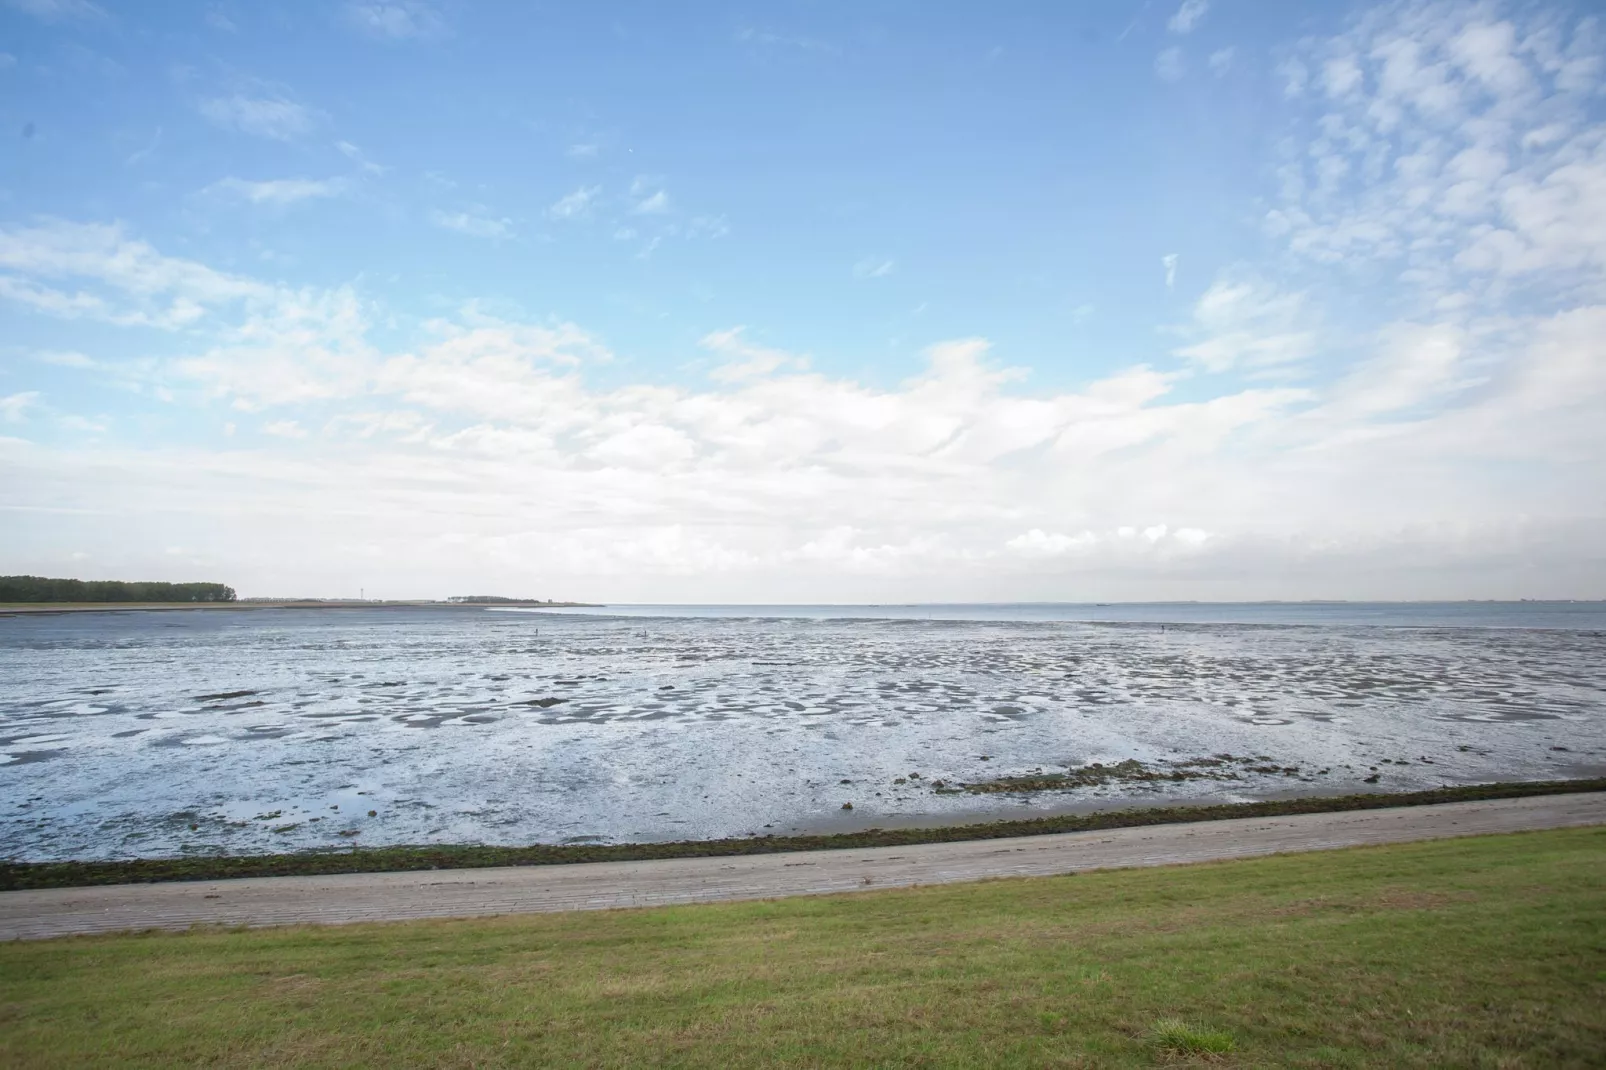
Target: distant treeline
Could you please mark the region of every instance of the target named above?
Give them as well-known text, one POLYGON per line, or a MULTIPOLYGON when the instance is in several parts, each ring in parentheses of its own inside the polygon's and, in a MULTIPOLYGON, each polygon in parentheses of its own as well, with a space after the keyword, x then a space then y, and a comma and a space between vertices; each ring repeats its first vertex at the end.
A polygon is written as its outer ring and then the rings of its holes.
POLYGON ((29 576, 0 576, 0 603, 7 602, 232 602, 237 599, 234 589, 224 584, 199 582, 189 583, 97 581, 29 576))

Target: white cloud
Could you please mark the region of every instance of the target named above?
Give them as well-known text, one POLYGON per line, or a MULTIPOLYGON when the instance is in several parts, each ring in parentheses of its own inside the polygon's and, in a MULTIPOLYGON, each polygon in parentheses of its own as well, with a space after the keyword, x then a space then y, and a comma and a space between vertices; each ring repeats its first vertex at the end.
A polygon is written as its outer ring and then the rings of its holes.
POLYGON ((435 226, 474 237, 497 239, 513 237, 513 221, 506 218, 495 218, 479 209, 474 211, 445 212, 437 209, 431 213, 430 220, 435 226))
POLYGON ((0 420, 9 423, 17 423, 25 420, 30 409, 37 408, 40 396, 38 391, 26 391, 0 396, 0 420))
MULTIPOLYGON (((594 596, 840 598, 896 597, 1289 596, 1429 593, 1450 566, 1413 574, 1389 570, 1442 553, 1461 583, 1517 583, 1493 564, 1513 546, 1549 546, 1552 584, 1578 563, 1593 529, 1565 519, 1601 480, 1588 465, 1496 490, 1495 467, 1466 468, 1468 444, 1505 464, 1568 465, 1600 457, 1606 311, 1534 323, 1515 333, 1519 348, 1480 372, 1485 385, 1466 395, 1477 337, 1394 331, 1346 379, 1321 389, 1221 387, 1177 396, 1178 375, 1139 367, 1069 390, 1029 390, 976 339, 933 346, 922 374, 889 388, 822 374, 734 328, 705 335, 703 347, 728 360, 707 389, 639 384, 593 388, 585 370, 610 356, 598 338, 575 326, 514 324, 473 314, 430 325, 422 345, 394 354, 366 343, 367 321, 352 298, 308 296, 297 320, 288 306, 232 332, 236 340, 171 368, 293 436, 316 410, 328 447, 314 455, 123 448, 110 485, 98 455, 39 451, 3 457, 18 501, 44 486, 67 487, 104 510, 253 517, 223 535, 243 577, 313 578, 359 546, 398 582, 445 583, 440 561, 478 561, 482 578, 566 575, 594 596)), ((1205 304, 1205 319, 1235 308, 1281 300, 1250 288, 1249 295, 1220 292, 1205 304)), ((60 541, 104 553, 92 530, 71 527, 60 541)))
POLYGON ((71 21, 88 22, 107 19, 108 15, 104 9, 88 0, 5 0, 6 6, 48 22, 67 22, 71 21))
MULTIPOLYGON (((1595 108, 1600 43, 1539 10, 1405 5, 1362 16, 1337 39, 1306 42, 1278 58, 1297 118, 1266 227, 1277 247, 1264 263, 1225 269, 1197 297, 1159 362, 1116 367, 1092 381, 1041 386, 974 337, 929 345, 919 372, 901 383, 872 383, 838 371, 858 358, 824 353, 811 366, 756 329, 701 330, 708 379, 677 384, 622 381, 605 339, 573 323, 497 321, 469 308, 409 334, 350 287, 294 290, 161 253, 115 226, 51 221, 0 229, 0 297, 35 313, 162 329, 172 356, 123 370, 208 428, 228 417, 318 430, 301 443, 254 435, 214 450, 184 442, 49 447, 0 436, 8 502, 60 507, 37 521, 53 544, 129 561, 121 517, 226 562, 242 589, 332 586, 356 558, 398 588, 425 594, 559 580, 574 594, 602 599, 872 601, 910 599, 1603 596, 1606 585, 1606 265, 1600 260, 1604 127, 1595 108)), ((670 235, 673 218, 631 218, 639 242, 670 235)), ((123 363, 84 343, 98 377, 123 363)), ((663 188, 643 177, 627 205, 663 188)), ((1176 253, 1165 256, 1167 286, 1178 283, 1176 253)), ((15 403, 34 422, 44 401, 15 403)))
POLYGON ((1197 26, 1209 9, 1209 0, 1183 0, 1183 2, 1167 23, 1168 28, 1171 32, 1179 34, 1188 34, 1197 26))
POLYGON ((686 238, 701 238, 716 239, 726 236, 730 230, 726 217, 722 216, 696 216, 691 218, 680 231, 686 238))
POLYGON ((1208 64, 1213 74, 1219 77, 1225 75, 1232 67, 1236 54, 1236 48, 1228 46, 1212 52, 1208 58, 1208 64))
POLYGON ((104 433, 108 425, 102 420, 93 420, 76 414, 63 412, 44 402, 42 393, 38 391, 26 391, 7 395, 0 395, 0 424, 37 423, 36 418, 41 417, 58 429, 73 432, 96 434, 104 433))
POLYGON ((377 38, 397 40, 437 38, 446 32, 445 22, 434 8, 417 0, 359 0, 346 4, 344 11, 346 21, 361 31, 377 38))
POLYGON ((1345 97, 1357 92, 1362 86, 1363 74, 1355 57, 1346 55, 1327 60, 1322 69, 1322 80, 1327 93, 1331 97, 1345 97))
POLYGON ((130 154, 125 161, 125 166, 134 166, 143 162, 154 154, 160 143, 164 128, 157 126, 151 139, 144 147, 130 154))
POLYGON ((572 144, 564 151, 567 157, 578 160, 593 159, 600 155, 601 145, 593 141, 572 144))
POLYGON ((1303 96, 1309 80, 1309 71, 1305 64, 1297 59, 1290 58, 1282 61, 1276 68, 1277 72, 1284 79, 1284 96, 1291 99, 1303 96))
POLYGON ((1267 228, 1297 254, 1321 265, 1386 265, 1428 302, 1488 303, 1514 287, 1565 299, 1581 283, 1599 295, 1606 270, 1606 137, 1589 109, 1599 89, 1604 45, 1588 20, 1573 24, 1544 9, 1505 10, 1500 4, 1406 5, 1368 11, 1337 39, 1308 43, 1283 62, 1293 90, 1314 86, 1304 139, 1293 143, 1283 170, 1283 197, 1267 216, 1267 228))
POLYGON ((1469 340, 1461 330, 1449 324, 1394 324, 1382 331, 1377 351, 1333 389, 1331 406, 1346 416, 1400 412, 1443 401, 1445 395, 1473 384, 1464 363, 1469 340))
POLYGON ((1182 78, 1186 72, 1186 67, 1182 51, 1179 47, 1169 47, 1158 53, 1155 60, 1154 67, 1157 76, 1166 81, 1176 81, 1182 78))
POLYGON ((793 48, 803 52, 810 52, 836 56, 841 54, 841 48, 832 43, 805 36, 749 27, 741 29, 736 35, 736 40, 745 44, 764 46, 793 48))
POLYGON ((282 301, 284 292, 251 279, 219 272, 195 262, 161 255, 146 243, 126 237, 120 226, 47 220, 33 226, 0 231, 0 273, 0 295, 51 314, 71 318, 91 318, 124 325, 137 324, 175 329, 190 325, 222 307, 241 305, 256 308, 282 301), (63 280, 72 280, 76 288, 69 291, 55 288, 63 280))
POLYGON ((1085 531, 1075 535, 1046 532, 1039 528, 1034 528, 1027 532, 1008 540, 1005 545, 1008 550, 1027 557, 1055 557, 1092 549, 1098 542, 1098 537, 1091 532, 1085 531))
POLYGON ((254 204, 287 205, 308 200, 340 196, 348 189, 348 182, 343 178, 315 179, 285 179, 252 181, 230 176, 214 184, 211 189, 241 198, 254 204))
POLYGON ((1093 558, 1126 564, 1152 565, 1197 553, 1211 538, 1211 534, 1198 528, 1184 527, 1173 530, 1165 522, 1143 526, 1123 525, 1097 532, 1084 530, 1074 535, 1034 528, 1005 542, 1003 547, 1011 554, 1030 559, 1093 558))
POLYGON ((16 57, 10 53, 0 52, 0 70, 7 69, 16 65, 16 57))
POLYGON ((669 198, 667 192, 661 189, 641 198, 633 206, 632 211, 637 214, 661 214, 667 212, 669 208, 669 198))
POLYGON ((1217 279, 1195 303, 1192 323, 1185 332, 1198 340, 1175 350, 1176 354, 1212 372, 1265 369, 1301 362, 1314 354, 1318 340, 1302 294, 1285 292, 1259 278, 1226 275, 1217 279))
POLYGON ((46 350, 32 353, 33 358, 43 363, 61 367, 67 367, 85 369, 96 367, 97 363, 91 358, 80 352, 74 351, 67 351, 46 350))
POLYGON ((549 216, 556 219, 578 219, 588 215, 595 200, 601 192, 601 186, 580 187, 556 201, 548 210, 549 216))
POLYGON ((308 433, 294 420, 280 420, 265 423, 262 428, 263 432, 271 436, 292 439, 305 439, 308 433))
POLYGON ((207 99, 200 102, 199 111, 203 116, 218 126, 269 139, 289 141, 310 132, 316 123, 313 113, 303 106, 283 96, 255 97, 236 94, 232 96, 207 99))
POLYGON ((745 328, 739 326, 709 333, 699 340, 699 346, 729 359, 709 373, 712 379, 723 382, 738 382, 770 374, 783 369, 807 370, 808 359, 776 349, 759 346, 747 341, 743 335, 745 328))
POLYGON ((385 173, 387 168, 370 160, 359 147, 347 141, 342 140, 336 142, 336 149, 368 173, 376 175, 385 173))
POLYGON ((888 258, 871 256, 863 258, 854 264, 852 272, 855 277, 862 279, 880 278, 888 276, 894 271, 895 265, 894 261, 888 258))

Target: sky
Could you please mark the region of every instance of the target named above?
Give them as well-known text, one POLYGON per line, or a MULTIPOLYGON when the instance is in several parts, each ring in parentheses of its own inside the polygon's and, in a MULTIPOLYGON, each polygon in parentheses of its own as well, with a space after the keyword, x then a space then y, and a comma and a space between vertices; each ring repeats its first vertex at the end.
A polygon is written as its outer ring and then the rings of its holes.
POLYGON ((1596 4, 1175 2, 528 4, 409 0, 298 3, 0 0, 0 573, 229 582, 244 596, 429 597, 470 594, 649 602, 1606 598, 1606 25, 1596 4))

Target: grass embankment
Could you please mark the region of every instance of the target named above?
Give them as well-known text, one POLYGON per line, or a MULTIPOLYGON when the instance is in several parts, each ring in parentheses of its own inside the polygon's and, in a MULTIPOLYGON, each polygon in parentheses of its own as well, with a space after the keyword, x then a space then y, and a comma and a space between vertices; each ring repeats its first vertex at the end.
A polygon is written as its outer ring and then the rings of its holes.
POLYGON ((1600 1067, 1606 1028, 1606 828, 1461 839, 1161 869, 1119 871, 755 903, 339 927, 86 937, 0 946, 0 1063, 9 1067, 206 1065, 213 1066, 1136 1066, 1210 1060, 1218 1065, 1340 1067, 1600 1067))
POLYGON ((173 858, 37 863, 0 862, 0 891, 44 888, 270 876, 407 871, 717 856, 907 845, 1096 830, 1187 822, 1357 810, 1601 791, 1606 791, 1606 778, 1459 786, 1415 792, 1313 797, 1235 804, 1141 808, 1040 818, 922 828, 880 829, 829 835, 775 836, 637 844, 492 846, 480 845, 443 845, 340 849, 254 856, 195 855, 173 858))

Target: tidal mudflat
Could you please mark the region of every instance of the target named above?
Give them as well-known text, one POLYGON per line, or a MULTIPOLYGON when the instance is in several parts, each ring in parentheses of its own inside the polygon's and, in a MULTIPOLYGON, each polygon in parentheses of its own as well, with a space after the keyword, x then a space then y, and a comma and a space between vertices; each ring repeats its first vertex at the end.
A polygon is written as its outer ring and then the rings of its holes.
POLYGON ((1213 802, 1598 774, 1606 769, 1606 609, 1569 610, 1544 619, 1494 607, 1419 618, 1311 610, 1247 615, 1247 622, 1147 619, 1089 622, 1036 609, 1013 620, 989 607, 935 614, 632 615, 406 609, 229 613, 119 613, 0 618, 0 856, 16 860, 94 859, 426 843, 640 842, 965 821, 1137 803, 1213 802))

